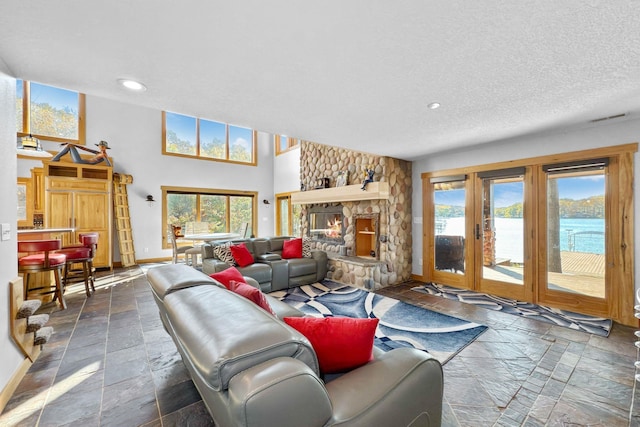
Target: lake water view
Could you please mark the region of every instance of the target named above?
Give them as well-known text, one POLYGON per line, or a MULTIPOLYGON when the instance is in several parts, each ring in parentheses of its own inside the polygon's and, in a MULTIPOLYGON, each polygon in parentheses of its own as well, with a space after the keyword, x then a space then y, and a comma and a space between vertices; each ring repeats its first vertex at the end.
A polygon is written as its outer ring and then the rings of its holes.
MULTIPOLYGON (((588 218, 560 218, 560 251, 567 251, 600 254, 604 254, 604 219, 588 218)), ((495 218, 496 240, 496 257, 508 259, 516 263, 523 263, 523 218, 495 218)), ((456 217, 454 218, 437 218, 440 222, 444 221, 444 228, 436 234, 449 235, 464 235, 464 217, 456 217)))

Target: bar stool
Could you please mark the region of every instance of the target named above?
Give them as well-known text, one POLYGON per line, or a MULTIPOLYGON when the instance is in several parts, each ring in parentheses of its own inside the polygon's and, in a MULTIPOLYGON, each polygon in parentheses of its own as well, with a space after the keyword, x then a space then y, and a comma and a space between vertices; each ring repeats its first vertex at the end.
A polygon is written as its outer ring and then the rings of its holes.
POLYGON ((44 240, 18 241, 18 252, 30 254, 18 259, 18 271, 23 274, 24 280, 24 299, 28 299, 29 294, 33 292, 36 295, 54 294, 54 302, 57 298, 63 310, 67 308, 63 296, 63 287, 61 283, 60 273, 65 264, 66 258, 65 254, 52 252, 61 249, 61 241, 58 239, 44 240), (32 273, 53 271, 55 279, 55 290, 43 290, 50 288, 45 286, 34 288, 29 288, 29 278, 32 273))
POLYGON ((93 259, 97 249, 98 237, 98 233, 79 233, 80 244, 64 247, 55 253, 64 254, 66 257, 63 284, 65 290, 67 285, 81 273, 85 286, 86 297, 90 297, 95 290, 95 271, 93 267, 93 259), (77 271, 72 269, 73 264, 82 264, 82 271, 77 271))

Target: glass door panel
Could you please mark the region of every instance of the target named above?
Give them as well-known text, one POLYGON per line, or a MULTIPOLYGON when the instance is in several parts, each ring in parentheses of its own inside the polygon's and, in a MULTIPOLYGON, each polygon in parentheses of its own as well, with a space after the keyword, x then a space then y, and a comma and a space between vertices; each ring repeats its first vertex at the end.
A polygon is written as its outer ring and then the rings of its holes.
POLYGON ((605 194, 606 186, 604 169, 582 170, 547 174, 546 226, 547 240, 546 275, 546 290, 550 293, 559 293, 570 294, 574 297, 589 297, 599 299, 606 299, 605 276, 605 244, 606 238, 605 215, 605 194))
POLYGON ((466 254, 470 251, 466 248, 467 212, 467 202, 468 192, 466 188, 466 177, 462 175, 460 180, 432 182, 433 200, 433 238, 430 260, 433 270, 433 279, 455 286, 469 287, 467 275, 469 265, 466 254))
POLYGON ((476 225, 476 240, 480 242, 477 252, 479 269, 480 285, 480 291, 496 293, 506 297, 522 298, 523 294, 522 289, 525 283, 525 227, 524 208, 525 204, 524 169, 521 175, 502 177, 479 177, 479 188, 476 194, 480 194, 478 210, 481 219, 476 225))

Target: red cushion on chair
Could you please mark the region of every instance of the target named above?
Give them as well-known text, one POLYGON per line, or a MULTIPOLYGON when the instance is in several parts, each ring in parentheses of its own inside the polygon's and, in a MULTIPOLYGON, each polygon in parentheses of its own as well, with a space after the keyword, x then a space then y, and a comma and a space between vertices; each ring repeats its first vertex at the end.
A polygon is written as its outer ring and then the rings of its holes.
POLYGON ((244 243, 239 244, 230 246, 230 249, 234 259, 239 267, 244 267, 250 265, 254 263, 254 259, 252 255, 244 243))
POLYGON ((311 343, 316 353, 320 367, 321 372, 326 374, 344 372, 365 364, 373 359, 373 346, 375 334, 379 319, 375 318, 359 318, 337 317, 318 318, 310 317, 285 317, 283 321, 304 335, 311 343))
POLYGON ((91 248, 86 247, 82 246, 75 246, 73 247, 66 247, 56 252, 58 254, 65 254, 67 260, 81 260, 91 258, 91 248))
POLYGON ((283 259, 302 258, 303 252, 302 242, 302 238, 295 238, 283 242, 282 257, 283 259))
MULTIPOLYGON (((35 266, 44 264, 45 256, 44 254, 35 254, 22 257, 18 259, 18 266, 35 266)), ((49 253, 49 265, 52 266, 60 265, 64 264, 66 260, 66 256, 63 254, 53 253, 49 253)))
POLYGON ((216 280, 221 283, 226 287, 229 288, 229 283, 233 280, 240 282, 244 282, 245 280, 243 276, 237 268, 233 267, 229 267, 222 271, 215 273, 211 274, 210 277, 216 280))

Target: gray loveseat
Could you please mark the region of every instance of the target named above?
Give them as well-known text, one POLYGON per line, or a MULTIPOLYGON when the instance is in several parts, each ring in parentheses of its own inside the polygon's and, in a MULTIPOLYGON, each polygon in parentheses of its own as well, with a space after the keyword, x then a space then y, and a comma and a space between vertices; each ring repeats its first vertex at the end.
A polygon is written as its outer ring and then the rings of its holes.
MULTIPOLYGON (((235 240, 231 244, 244 243, 254 259, 254 263, 244 267, 236 267, 243 275, 255 279, 263 292, 270 292, 318 282, 326 277, 328 265, 328 258, 326 252, 317 250, 310 251, 310 257, 287 259, 281 257, 284 242, 293 238, 288 236, 280 236, 276 237, 258 238, 235 240)), ((208 275, 221 271, 229 267, 229 264, 216 257, 214 250, 216 243, 204 243, 202 247, 202 271, 208 275)))
POLYGON ((218 427, 242 426, 268 427, 357 426, 397 427, 402 426, 441 426, 443 381, 441 364, 426 353, 412 348, 395 349, 385 353, 376 350, 371 362, 326 382, 320 377, 316 353, 306 338, 281 320, 284 316, 303 316, 301 312, 267 295, 276 318, 249 300, 229 291, 218 282, 190 267, 177 264, 151 268, 147 274, 164 326, 173 339, 197 389, 218 427))

